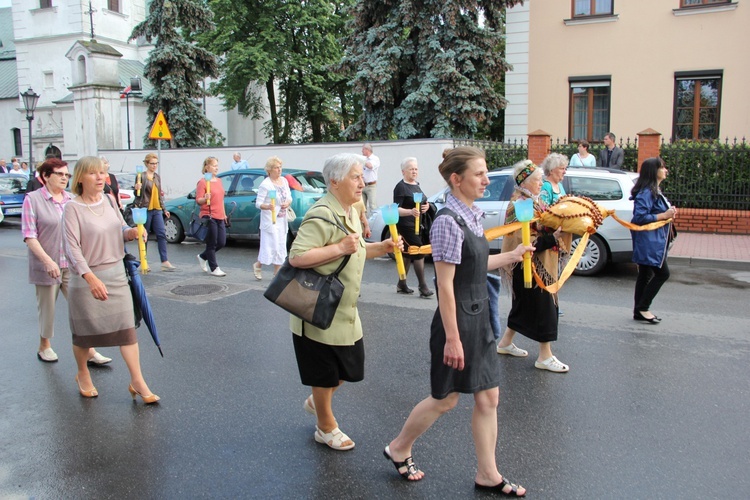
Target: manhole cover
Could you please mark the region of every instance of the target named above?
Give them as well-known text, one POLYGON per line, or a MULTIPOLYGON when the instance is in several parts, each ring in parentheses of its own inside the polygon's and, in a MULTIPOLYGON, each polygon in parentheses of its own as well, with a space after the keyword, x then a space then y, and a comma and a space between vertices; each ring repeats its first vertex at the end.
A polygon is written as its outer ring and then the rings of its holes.
POLYGON ((209 295, 227 290, 226 286, 210 284, 195 284, 191 285, 183 285, 172 288, 171 293, 181 296, 192 296, 209 295))

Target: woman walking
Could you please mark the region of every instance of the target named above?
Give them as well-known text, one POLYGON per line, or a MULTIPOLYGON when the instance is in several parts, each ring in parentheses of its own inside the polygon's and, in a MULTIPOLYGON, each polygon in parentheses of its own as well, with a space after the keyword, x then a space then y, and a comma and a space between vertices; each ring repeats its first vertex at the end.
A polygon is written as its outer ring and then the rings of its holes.
POLYGON ((134 400, 139 395, 146 404, 156 403, 160 398, 151 392, 143 377, 140 366, 138 341, 134 323, 134 307, 123 264, 124 252, 124 241, 130 241, 137 238, 138 230, 127 226, 113 199, 102 192, 107 174, 101 159, 87 155, 77 162, 72 182, 72 190, 78 196, 66 204, 63 217, 65 234, 65 254, 72 271, 69 289, 69 320, 73 338, 73 349, 78 369, 75 379, 81 396, 89 398, 98 396, 87 366, 91 347, 119 346, 130 375, 129 391, 134 400))
POLYGON ((498 429, 497 414, 500 374, 495 355, 495 344, 489 318, 489 301, 486 282, 487 271, 522 260, 525 251, 532 251, 533 247, 519 246, 513 250, 489 256, 489 245, 484 235, 481 219, 484 213, 474 205, 474 199, 481 199, 489 183, 484 152, 473 147, 458 147, 445 153, 438 170, 450 187, 445 207, 438 212, 431 228, 430 237, 437 281, 438 308, 432 321, 430 342, 431 362, 431 395, 420 402, 412 411, 398 436, 385 447, 384 454, 394 465, 401 476, 412 481, 421 480, 425 474, 415 464, 412 457, 412 447, 417 439, 433 425, 441 415, 454 408, 458 402, 460 393, 474 394, 472 431, 477 457, 477 471, 474 488, 511 496, 523 497, 526 492, 526 488, 511 483, 497 471, 496 450, 498 429))
POLYGON ((170 218, 170 213, 164 209, 164 202, 160 177, 156 171, 158 167, 158 155, 149 152, 144 159, 147 170, 142 176, 141 182, 135 183, 136 196, 133 205, 139 208, 147 208, 147 220, 144 227, 147 234, 153 232, 156 236, 162 271, 172 272, 176 269, 169 261, 167 255, 167 245, 164 218, 170 218))
POLYGON ((227 274, 219 268, 215 254, 226 245, 226 214, 224 204, 224 190, 221 181, 217 176, 219 167, 217 158, 210 156, 203 161, 202 174, 209 174, 210 180, 202 178, 198 181, 196 189, 196 202, 200 207, 200 217, 208 223, 208 233, 205 241, 206 245, 204 252, 197 256, 201 270, 217 277, 223 277, 227 274))
MULTIPOLYGON (((631 231, 633 243, 633 260, 638 266, 638 275, 635 288, 633 319, 639 321, 655 324, 662 321, 650 311, 651 305, 663 284, 668 280, 670 275, 667 260, 672 223, 659 228, 646 231, 631 231)), ((660 184, 669 174, 662 157, 647 159, 642 163, 639 176, 631 192, 631 198, 634 202, 632 223, 639 225, 649 224, 660 220, 673 219, 676 214, 676 210, 661 192, 660 184)))
POLYGON ((253 266, 254 275, 257 280, 262 280, 262 265, 274 265, 274 275, 277 273, 287 256, 286 243, 288 228, 287 208, 291 205, 292 200, 290 188, 286 178, 282 177, 282 160, 274 155, 268 159, 265 166, 265 170, 268 176, 259 187, 256 202, 256 207, 261 210, 260 233, 260 247, 257 261, 253 266), (270 191, 275 192, 275 203, 271 203, 270 191), (275 222, 273 218, 272 211, 275 212, 275 222))

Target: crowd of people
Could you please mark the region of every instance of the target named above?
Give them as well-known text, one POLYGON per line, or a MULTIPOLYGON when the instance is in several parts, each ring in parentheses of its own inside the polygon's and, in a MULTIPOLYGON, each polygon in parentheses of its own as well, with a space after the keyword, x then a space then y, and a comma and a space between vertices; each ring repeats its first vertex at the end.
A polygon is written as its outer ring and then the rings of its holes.
MULTIPOLYGON (((322 173, 328 192, 307 211, 287 256, 286 238, 293 192, 282 173, 282 160, 275 156, 266 160, 266 176, 257 190, 256 206, 261 212, 259 254, 252 266, 256 280, 262 279, 262 266, 273 266, 274 276, 287 260, 290 266, 330 274, 345 261, 339 276, 345 288, 330 327, 323 330, 291 314, 290 331, 301 383, 311 390, 302 408, 316 418, 313 440, 340 452, 354 448, 355 441, 342 431, 331 407, 334 393, 346 383, 364 380, 364 328, 357 309, 365 261, 414 246, 431 245, 436 291, 430 289, 423 256, 404 253, 406 273, 413 268, 421 298, 437 295, 437 305, 430 328, 430 394, 412 409, 399 433, 382 452, 405 480, 420 481, 425 475, 412 458, 415 442, 445 413, 455 408, 462 393, 474 395, 471 423, 477 462, 475 488, 510 496, 524 497, 527 489, 508 480, 498 470, 496 459, 500 373, 497 354, 523 358, 529 353, 514 343, 516 332, 540 344, 534 367, 561 374, 570 369, 552 353, 551 344, 558 339, 559 306, 557 295, 544 289, 555 282, 570 251, 571 235, 555 227, 531 223, 531 244, 523 243, 520 229, 504 236, 501 254, 490 255, 482 223, 484 212, 473 202, 482 198, 490 182, 484 151, 469 146, 445 150, 438 171, 449 187, 444 206, 439 211, 427 201, 418 183, 418 158, 408 157, 401 162, 402 180, 393 188, 393 202, 398 206, 400 239, 366 243, 369 230, 366 214, 373 206, 379 160, 368 143, 362 149, 363 154, 338 154, 325 161, 322 173), (487 274, 497 269, 512 292, 505 333, 497 341, 492 329, 487 274), (522 260, 529 253, 542 283, 524 284, 522 260)), ((89 156, 78 159, 72 176, 65 161, 49 157, 38 168, 39 189, 29 191, 23 205, 22 234, 29 251, 29 282, 36 287, 39 328, 38 358, 45 363, 59 361, 51 344, 56 300, 60 292, 68 301, 68 316, 77 371, 74 379, 81 397, 98 397, 88 366, 110 363, 96 348, 118 346, 129 372, 128 393, 148 404, 159 402, 142 375, 133 311, 133 302, 123 264, 124 242, 138 238, 138 231, 126 223, 106 158, 89 156)), ((633 224, 646 226, 644 231, 633 231, 633 261, 638 264, 633 319, 653 324, 662 320, 650 311, 653 300, 669 276, 666 258, 674 230, 672 224, 650 226, 659 221, 675 218, 676 212, 659 188, 668 171, 661 157, 645 160, 631 195, 634 201, 633 224)), ((514 191, 505 216, 505 224, 517 222, 516 203, 527 200, 540 212, 566 194, 561 181, 574 160, 553 152, 538 166, 526 159, 513 168, 514 191)), ((208 227, 204 251, 197 256, 201 270, 214 276, 225 276, 215 254, 225 246, 227 217, 217 157, 205 158, 195 192, 200 218, 208 227)), ((165 209, 157 156, 149 153, 144 160, 147 170, 136 184, 136 206, 148 209, 147 230, 155 233, 163 272, 176 269, 167 259, 164 219, 171 215, 165 209)), ((590 166, 588 143, 581 141, 576 159, 580 166, 590 166)), ((610 165, 618 161, 617 152, 610 149, 599 156, 610 165)), ((397 281, 396 293, 413 294, 405 279, 397 281)))

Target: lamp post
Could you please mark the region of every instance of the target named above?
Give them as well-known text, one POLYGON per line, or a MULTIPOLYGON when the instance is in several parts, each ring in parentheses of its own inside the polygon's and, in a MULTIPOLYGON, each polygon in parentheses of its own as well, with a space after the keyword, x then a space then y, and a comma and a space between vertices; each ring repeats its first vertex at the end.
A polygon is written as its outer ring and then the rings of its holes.
POLYGON ((132 149, 131 148, 131 133, 129 111, 129 98, 130 94, 134 94, 140 97, 142 88, 141 85, 141 81, 139 77, 134 77, 130 79, 130 83, 129 87, 124 90, 121 94, 125 96, 126 100, 127 133, 127 140, 128 150, 132 149))
POLYGON ((35 93, 29 86, 27 91, 21 94, 26 114, 26 118, 28 122, 29 148, 29 162, 30 176, 36 170, 33 161, 32 123, 34 118, 34 114, 40 95, 35 93))

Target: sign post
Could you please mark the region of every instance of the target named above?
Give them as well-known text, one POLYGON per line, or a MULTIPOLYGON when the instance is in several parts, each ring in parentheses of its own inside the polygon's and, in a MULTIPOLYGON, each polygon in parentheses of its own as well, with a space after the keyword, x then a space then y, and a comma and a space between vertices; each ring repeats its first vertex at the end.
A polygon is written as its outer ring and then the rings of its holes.
POLYGON ((166 119, 162 110, 159 110, 150 131, 148 138, 152 140, 157 140, 159 166, 158 168, 160 174, 161 162, 161 140, 171 140, 172 136, 167 123, 166 119))

